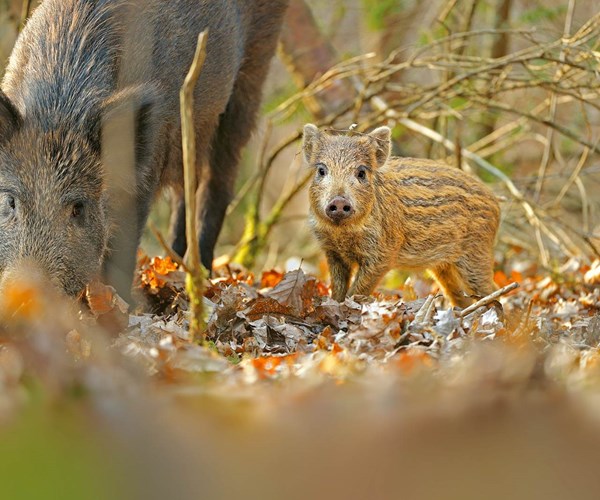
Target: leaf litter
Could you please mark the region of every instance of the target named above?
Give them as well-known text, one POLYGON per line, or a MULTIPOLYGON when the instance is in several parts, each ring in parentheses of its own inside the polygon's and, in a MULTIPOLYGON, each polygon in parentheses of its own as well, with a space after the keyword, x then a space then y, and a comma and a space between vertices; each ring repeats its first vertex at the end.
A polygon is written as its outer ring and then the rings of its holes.
MULTIPOLYGON (((112 352, 119 352, 159 380, 186 384, 199 376, 212 376, 197 386, 201 392, 207 382, 217 387, 222 382, 246 384, 250 381, 312 378, 322 380, 352 380, 371 372, 405 372, 407 367, 426 366, 434 377, 483 343, 492 346, 526 346, 540 358, 554 359, 550 353, 559 350, 577 353, 572 369, 585 371, 598 352, 600 341, 600 294, 594 272, 599 266, 570 261, 559 278, 534 274, 526 278, 514 271, 508 275, 498 271, 495 278, 499 285, 505 285, 515 279, 520 280, 520 288, 465 315, 447 305, 442 296, 431 291, 426 297, 405 301, 397 295, 355 296, 338 303, 329 296, 326 284, 298 269, 290 272, 266 271, 258 279, 241 268, 225 267, 207 284, 204 301, 208 312, 206 342, 201 344, 191 339, 188 332, 189 308, 185 291, 185 273, 169 258, 139 256, 138 295, 147 305, 144 312, 128 313, 127 306, 112 288, 96 282, 88 287, 85 298, 86 307, 77 313, 79 325, 54 325, 58 332, 63 327, 67 351, 77 360, 89 359, 94 347, 86 328, 96 328, 111 334, 112 352)), ((0 309, 13 311, 9 318, 13 323, 40 317, 46 297, 30 286, 5 292, 0 309)))
MULTIPOLYGON (((169 443, 164 461, 189 464, 201 460, 211 475, 229 469, 254 471, 261 488, 279 492, 279 485, 308 466, 296 447, 305 447, 318 470, 326 470, 339 458, 334 451, 350 446, 358 455, 372 453, 370 460, 382 467, 405 456, 434 456, 426 450, 439 450, 437 434, 454 437, 452 426, 464 420, 466 431, 479 441, 480 414, 502 421, 504 408, 510 408, 515 422, 505 439, 519 445, 540 443, 524 432, 520 415, 536 414, 540 423, 568 434, 587 425, 578 412, 584 407, 595 420, 600 421, 600 297, 598 285, 588 272, 599 267, 573 261, 559 274, 506 272, 495 276, 499 287, 518 280, 521 287, 466 314, 449 306, 434 288, 418 285, 424 296, 417 298, 411 290, 401 291, 411 300, 390 294, 347 298, 341 304, 329 297, 327 285, 299 269, 286 273, 270 270, 258 277, 234 265, 220 269, 206 287, 207 339, 202 345, 188 336, 189 308, 185 291, 185 276, 171 260, 141 257, 138 280, 139 299, 146 302, 145 312, 128 312, 112 288, 93 282, 81 305, 67 304, 40 282, 24 282, 0 296, 0 426, 20 415, 31 402, 31 380, 53 401, 72 401, 75 394, 92 404, 95 413, 116 427, 145 429, 135 447, 138 460, 159 477, 163 472, 153 468, 155 457, 142 451, 163 438, 169 443), (276 466, 289 471, 271 484, 260 464, 275 456, 285 456, 276 466), (547 422, 560 408, 573 425, 547 422), (389 447, 394 441, 402 434, 404 447, 389 447), (211 450, 209 457, 196 454, 211 450)), ((362 470, 359 462, 345 471, 358 478, 362 470)), ((453 443, 468 455, 469 439, 453 443)), ((230 477, 221 484, 239 484, 230 477)))
POLYGON ((498 284, 505 285, 516 278, 521 281, 519 289, 464 316, 459 309, 450 308, 441 295, 432 293, 428 296, 405 302, 397 296, 351 297, 340 303, 330 298, 326 284, 298 269, 284 274, 274 270, 264 272, 258 280, 242 269, 225 268, 206 286, 205 299, 208 311, 207 342, 204 346, 194 342, 187 335, 188 309, 185 294, 185 276, 172 261, 146 259, 140 269, 141 291, 151 301, 159 295, 161 310, 152 314, 130 315, 128 327, 116 337, 115 346, 129 357, 143 361, 151 374, 160 374, 174 381, 173 373, 212 374, 219 380, 237 381, 241 384, 267 379, 280 380, 310 376, 324 379, 349 380, 371 371, 411 370, 418 365, 438 374, 480 343, 496 346, 527 346, 544 358, 554 350, 569 347, 579 353, 580 369, 589 364, 582 356, 595 356, 600 342, 599 288, 590 281, 590 270, 597 268, 571 262, 568 272, 559 281, 547 275, 524 278, 517 272, 496 277, 498 284))

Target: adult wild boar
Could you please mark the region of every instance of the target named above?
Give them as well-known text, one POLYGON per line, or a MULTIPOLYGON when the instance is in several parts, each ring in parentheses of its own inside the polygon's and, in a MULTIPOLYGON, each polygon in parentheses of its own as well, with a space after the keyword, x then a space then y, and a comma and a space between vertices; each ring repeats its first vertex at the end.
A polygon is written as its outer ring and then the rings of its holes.
POLYGON ((195 94, 195 119, 198 169, 201 180, 199 217, 202 229, 199 242, 203 264, 210 268, 215 245, 232 192, 241 148, 245 145, 253 129, 269 60, 273 55, 287 0, 44 0, 29 19, 12 52, 0 95, 0 273, 4 282, 30 262, 34 262, 51 281, 75 297, 102 268, 124 296, 129 296, 137 246, 153 200, 164 187, 172 189, 173 209, 171 236, 174 250, 183 256, 186 250, 184 215, 181 133, 179 115, 179 91, 194 54, 198 33, 209 28, 206 60, 195 94), (123 109, 131 109, 130 133, 133 170, 131 175, 111 175, 103 159, 115 152, 103 147, 109 117, 121 117, 123 109), (123 211, 114 210, 115 191, 129 193, 130 207, 130 217, 121 217, 123 211), (117 235, 129 235, 133 244, 119 248, 117 235), (121 185, 111 186, 110 179, 121 179, 121 185))

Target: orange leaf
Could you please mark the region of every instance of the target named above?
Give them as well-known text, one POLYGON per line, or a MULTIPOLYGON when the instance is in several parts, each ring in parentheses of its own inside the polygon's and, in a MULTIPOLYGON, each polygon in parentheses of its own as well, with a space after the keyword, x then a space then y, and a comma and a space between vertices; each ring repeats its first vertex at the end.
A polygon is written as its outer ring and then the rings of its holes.
POLYGON ((329 287, 322 282, 318 280, 317 283, 317 293, 321 296, 328 296, 329 294, 329 287))
POLYGON ((494 273, 494 281, 499 287, 503 287, 508 285, 513 282, 522 283, 523 277, 521 273, 515 270, 511 270, 509 278, 503 271, 499 270, 494 273))
POLYGON ((280 304, 277 300, 266 297, 268 298, 262 298, 254 299, 249 305, 245 313, 247 318, 253 321, 265 315, 291 315, 292 313, 290 307, 280 304))
POLYGON ((96 281, 89 284, 86 288, 86 299, 89 307, 92 313, 97 320, 99 325, 109 332, 115 334, 120 332, 128 326, 128 305, 122 298, 118 296, 114 288, 96 281))
POLYGON ((99 315, 105 314, 113 310, 115 301, 114 299, 115 293, 114 288, 105 285, 97 281, 89 283, 86 289, 86 298, 92 314, 99 315))
POLYGON ((509 282, 508 278, 504 272, 500 270, 499 270, 494 273, 494 275, 493 279, 496 284, 497 285, 501 288, 509 284, 509 282))
POLYGON ((273 270, 263 272, 261 279, 261 288, 271 288, 277 285, 283 278, 283 273, 277 271, 273 269, 273 270))
POLYGON ((163 278, 172 272, 177 271, 178 265, 168 256, 164 258, 158 257, 152 258, 147 268, 142 270, 141 277, 142 284, 148 286, 153 289, 156 289, 164 287, 166 282, 163 278))
POLYGON ((282 362, 282 357, 268 356, 266 357, 261 357, 252 359, 252 364, 258 373, 261 379, 266 377, 275 375, 277 368, 282 362))
POLYGON ((159 257, 155 257, 151 260, 151 264, 155 272, 162 275, 166 275, 173 271, 175 271, 178 269, 178 265, 171 259, 172 258, 168 256, 164 258, 159 257))
POLYGON ((343 351, 343 349, 338 343, 334 342, 332 344, 332 352, 335 354, 339 353, 343 351))
MULTIPOLYGON (((332 340, 333 332, 332 328, 328 325, 323 330, 316 338, 313 343, 314 347, 319 350, 329 350, 329 346, 332 344, 332 340)), ((333 351, 336 352, 338 351, 333 351)))
POLYGON ((433 366, 433 359, 427 354, 425 352, 412 350, 414 351, 402 351, 396 358, 396 362, 400 369, 406 374, 410 374, 417 368, 425 367, 429 368, 433 366))
POLYGON ((5 287, 3 294, 3 308, 7 315, 24 319, 30 319, 39 313, 41 308, 38 291, 33 287, 15 283, 11 283, 5 287))
POLYGON ((515 270, 512 270, 511 273, 511 281, 515 282, 522 283, 523 279, 523 277, 521 273, 515 270))

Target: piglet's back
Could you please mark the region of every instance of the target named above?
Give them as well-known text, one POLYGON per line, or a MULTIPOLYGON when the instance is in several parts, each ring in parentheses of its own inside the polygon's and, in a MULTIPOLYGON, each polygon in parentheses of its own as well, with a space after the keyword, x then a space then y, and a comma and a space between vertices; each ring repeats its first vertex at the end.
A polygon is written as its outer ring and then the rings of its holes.
POLYGON ((422 223, 464 225, 469 228, 475 225, 486 225, 494 237, 499 222, 500 209, 496 196, 482 181, 459 169, 437 161, 425 159, 391 157, 381 171, 385 193, 384 198, 395 201, 406 217, 422 223))

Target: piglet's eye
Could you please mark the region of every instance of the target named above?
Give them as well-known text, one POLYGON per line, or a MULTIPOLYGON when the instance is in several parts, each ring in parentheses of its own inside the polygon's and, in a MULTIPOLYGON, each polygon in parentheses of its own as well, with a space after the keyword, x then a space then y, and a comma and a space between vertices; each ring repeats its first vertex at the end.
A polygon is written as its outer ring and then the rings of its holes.
POLYGON ((363 166, 360 166, 357 170, 357 171, 356 175, 359 180, 365 180, 367 177, 367 167, 363 166))
POLYGON ((323 164, 317 164, 317 172, 320 177, 322 177, 326 176, 327 172, 327 169, 325 165, 323 164))

